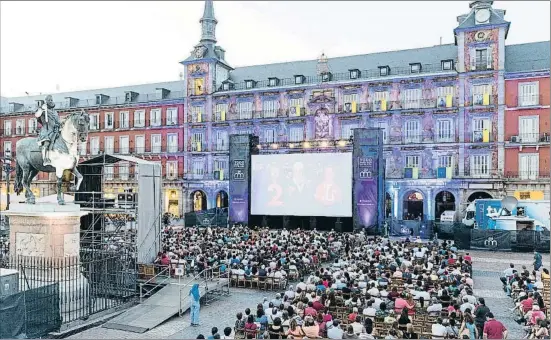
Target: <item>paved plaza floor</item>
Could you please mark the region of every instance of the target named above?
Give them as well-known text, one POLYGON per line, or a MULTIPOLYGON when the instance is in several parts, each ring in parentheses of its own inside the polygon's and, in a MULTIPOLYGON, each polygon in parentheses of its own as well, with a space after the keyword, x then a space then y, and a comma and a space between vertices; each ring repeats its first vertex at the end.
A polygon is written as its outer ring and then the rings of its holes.
MULTIPOLYGON (((207 306, 202 306, 200 313, 200 327, 191 327, 189 312, 181 318, 175 317, 171 319, 154 329, 142 334, 109 329, 99 327, 95 327, 71 336, 74 339, 125 339, 129 338, 140 339, 157 339, 161 338, 184 339, 196 338, 197 334, 209 335, 212 327, 217 326, 221 335, 224 328, 228 326, 233 327, 236 313, 242 312, 247 308, 255 309, 257 304, 261 302, 264 296, 272 299, 275 293, 240 288, 231 290, 231 296, 223 298, 207 306)), ((484 297, 487 305, 498 319, 503 322, 510 331, 509 338, 521 338, 523 334, 522 327, 515 322, 513 315, 509 310, 513 305, 511 299, 507 297, 501 288, 499 277, 504 269, 508 267, 509 263, 514 263, 517 268, 526 265, 528 269, 532 270, 533 253, 517 253, 476 251, 469 251, 473 259, 473 278, 475 283, 474 292, 477 297, 484 297)), ((544 254, 544 266, 549 268, 550 263, 548 254, 544 254)))

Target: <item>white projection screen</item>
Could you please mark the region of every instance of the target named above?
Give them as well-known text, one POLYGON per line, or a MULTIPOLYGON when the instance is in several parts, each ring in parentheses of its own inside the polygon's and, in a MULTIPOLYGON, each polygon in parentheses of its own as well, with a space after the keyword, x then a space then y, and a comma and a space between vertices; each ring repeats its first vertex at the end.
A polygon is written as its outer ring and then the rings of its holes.
POLYGON ((252 155, 251 200, 251 215, 321 216, 332 217, 352 217, 352 153, 313 153, 308 154, 252 155))

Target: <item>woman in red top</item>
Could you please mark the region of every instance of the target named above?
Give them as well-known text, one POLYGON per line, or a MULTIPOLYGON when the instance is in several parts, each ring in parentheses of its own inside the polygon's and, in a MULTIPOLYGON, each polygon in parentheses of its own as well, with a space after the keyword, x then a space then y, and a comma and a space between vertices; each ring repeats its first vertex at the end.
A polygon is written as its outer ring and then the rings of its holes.
POLYGON ((247 339, 252 339, 256 338, 256 334, 258 326, 255 324, 253 315, 249 315, 245 324, 245 332, 247 339))

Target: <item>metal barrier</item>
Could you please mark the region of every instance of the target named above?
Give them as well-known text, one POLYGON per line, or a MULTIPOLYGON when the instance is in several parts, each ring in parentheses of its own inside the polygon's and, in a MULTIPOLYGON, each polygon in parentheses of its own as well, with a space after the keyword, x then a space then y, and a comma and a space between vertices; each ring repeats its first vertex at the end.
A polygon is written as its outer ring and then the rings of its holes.
POLYGON ((463 249, 472 249, 502 251, 515 251, 530 252, 535 251, 548 253, 550 249, 550 235, 549 231, 520 230, 513 231, 503 230, 494 230, 472 229, 465 226, 459 223, 445 233, 438 232, 438 237, 442 240, 444 235, 449 239, 453 239, 458 248, 463 249), (452 237, 449 237, 451 232, 452 237))
POLYGON ((217 289, 209 291, 208 284, 209 280, 216 279, 221 280, 219 279, 227 278, 227 282, 226 286, 228 291, 224 291, 224 286, 222 286, 222 293, 221 295, 225 294, 229 295, 230 291, 230 286, 229 269, 226 269, 223 274, 220 270, 223 265, 218 265, 217 267, 207 268, 197 274, 192 278, 188 281, 182 285, 180 281, 182 276, 180 274, 179 279, 178 285, 180 286, 179 293, 179 313, 180 318, 184 314, 183 307, 183 302, 190 297, 188 295, 184 295, 182 300, 182 290, 187 287, 196 280, 202 278, 205 285, 205 296, 206 304, 210 303, 209 302, 209 294, 217 294, 217 289))
POLYGON ((149 296, 161 286, 166 285, 171 278, 170 272, 171 268, 170 266, 166 266, 160 271, 152 277, 145 282, 139 284, 140 292, 140 303, 142 303, 144 297, 149 296), (144 293, 144 287, 149 285, 153 286, 152 287, 144 293), (157 278, 159 278, 164 275, 165 277, 159 282, 157 282, 157 278))

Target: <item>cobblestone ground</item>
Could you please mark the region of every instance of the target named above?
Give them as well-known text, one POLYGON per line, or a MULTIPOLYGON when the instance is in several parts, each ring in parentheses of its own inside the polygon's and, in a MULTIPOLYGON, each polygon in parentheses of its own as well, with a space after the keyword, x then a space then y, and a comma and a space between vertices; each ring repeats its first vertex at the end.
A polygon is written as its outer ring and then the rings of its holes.
POLYGON ((253 309, 258 303, 262 302, 264 296, 271 299, 275 293, 269 292, 261 292, 257 290, 243 289, 235 289, 231 288, 231 296, 222 298, 207 306, 201 306, 200 315, 200 327, 190 327, 190 316, 188 311, 182 318, 175 316, 154 329, 142 334, 110 329, 100 327, 95 327, 71 336, 68 338, 75 339, 159 339, 164 338, 187 339, 194 339, 200 332, 206 336, 210 335, 212 326, 217 326, 222 334, 223 328, 227 326, 233 327, 236 313, 247 308, 253 309))
MULTIPOLYGON (((188 312, 182 318, 174 317, 154 329, 142 334, 96 327, 71 336, 74 339, 157 339, 162 338, 183 339, 196 338, 197 334, 210 335, 212 327, 217 326, 221 335, 224 327, 228 326, 233 327, 236 313, 249 308, 253 309, 265 296, 271 299, 276 293, 245 289, 231 289, 231 296, 222 298, 208 306, 202 306, 200 313, 200 327, 190 327, 190 317, 188 312)), ((487 304, 498 320, 502 321, 510 331, 509 339, 521 338, 524 334, 521 327, 514 320, 513 314, 509 310, 512 306, 512 300, 506 296, 502 289, 499 277, 504 269, 512 262, 518 267, 526 265, 528 269, 532 269, 533 253, 517 253, 478 251, 468 251, 473 258, 473 278, 475 282, 475 295, 485 298, 487 304)), ((550 268, 549 255, 544 253, 544 266, 550 268)))
MULTIPOLYGON (((509 263, 514 263, 516 267, 526 266, 529 270, 533 270, 533 253, 490 252, 486 251, 468 251, 473 258, 473 267, 474 293, 477 297, 481 297, 485 298, 486 304, 494 314, 497 320, 502 321, 509 331, 509 339, 519 339, 523 337, 524 333, 521 326, 514 321, 514 315, 509 309, 513 307, 512 299, 508 297, 502 289, 502 285, 499 279, 504 269, 508 267, 509 263)), ((544 254, 544 266, 549 268, 550 263, 548 254, 544 254)))

